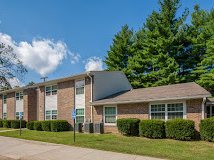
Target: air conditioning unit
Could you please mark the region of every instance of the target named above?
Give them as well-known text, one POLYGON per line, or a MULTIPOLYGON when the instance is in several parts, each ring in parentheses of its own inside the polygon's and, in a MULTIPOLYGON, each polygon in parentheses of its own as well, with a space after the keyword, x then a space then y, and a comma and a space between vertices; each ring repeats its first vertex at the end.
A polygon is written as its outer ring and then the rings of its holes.
POLYGON ((93 123, 85 123, 84 126, 84 133, 93 133, 93 123))
POLYGON ((83 123, 75 123, 75 132, 80 133, 82 133, 82 129, 83 123))
POLYGON ((95 129, 94 133, 96 133, 100 134, 104 133, 104 124, 102 123, 95 123, 95 129))

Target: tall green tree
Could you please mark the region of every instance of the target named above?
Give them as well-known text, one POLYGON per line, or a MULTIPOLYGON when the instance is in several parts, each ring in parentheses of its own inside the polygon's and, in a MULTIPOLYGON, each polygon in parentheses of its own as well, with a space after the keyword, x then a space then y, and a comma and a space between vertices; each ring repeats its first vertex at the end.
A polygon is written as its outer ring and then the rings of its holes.
POLYGON ((151 15, 149 15, 141 31, 136 34, 143 34, 141 41, 136 41, 136 43, 140 43, 140 45, 135 45, 141 47, 138 49, 136 49, 136 53, 134 54, 133 58, 130 58, 128 67, 132 72, 132 79, 131 83, 135 88, 142 87, 146 87, 164 85, 178 83, 181 79, 178 75, 180 71, 181 73, 178 56, 184 52, 185 48, 183 44, 185 40, 181 39, 184 37, 183 31, 185 31, 184 22, 188 14, 188 8, 184 11, 181 17, 176 17, 177 10, 181 7, 179 0, 165 0, 157 2, 161 5, 160 6, 159 12, 153 11, 151 15))
POLYGON ((107 70, 115 71, 119 70, 124 72, 128 78, 130 74, 130 73, 127 68, 128 62, 129 57, 132 57, 134 53, 134 50, 132 46, 134 42, 133 37, 133 29, 129 29, 128 25, 124 25, 126 26, 123 26, 121 31, 118 32, 113 40, 113 44, 110 46, 110 50, 106 52, 108 52, 108 56, 106 57, 105 58, 104 62, 105 62, 107 66, 107 70))

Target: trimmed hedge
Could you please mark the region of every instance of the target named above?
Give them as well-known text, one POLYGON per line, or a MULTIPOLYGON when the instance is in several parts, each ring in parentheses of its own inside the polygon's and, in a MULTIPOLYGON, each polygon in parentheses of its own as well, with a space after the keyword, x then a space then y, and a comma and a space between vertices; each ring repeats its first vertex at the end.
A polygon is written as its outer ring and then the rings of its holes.
POLYGON ((3 121, 4 120, 0 119, 0 127, 3 127, 3 121))
POLYGON ((34 130, 41 131, 42 131, 42 121, 34 121, 34 130))
POLYGON ((40 122, 42 123, 42 130, 45 131, 51 131, 51 122, 53 121, 50 120, 46 120, 48 121, 44 121, 40 122))
MULTIPOLYGON (((20 120, 11 120, 11 128, 20 128, 20 120)), ((26 128, 26 121, 24 120, 22 120, 21 126, 22 128, 26 128)))
POLYGON ((203 120, 201 120, 199 125, 200 129, 200 135, 201 139, 207 141, 214 142, 214 117, 210 118, 207 118, 203 120))
POLYGON ((165 122, 162 120, 158 120, 152 119, 150 120, 142 120, 139 125, 139 135, 143 137, 152 138, 164 138, 165 136, 165 122))
POLYGON ((67 120, 53 120, 55 121, 51 121, 51 131, 53 132, 68 131, 69 129, 69 125, 67 120))
POLYGON ((118 131, 123 134, 127 136, 138 136, 139 134, 139 125, 140 119, 136 118, 124 118, 122 119, 118 119, 117 122, 118 131))
POLYGON ((11 128, 11 121, 13 120, 3 120, 3 127, 6 128, 11 128))
POLYGON ((31 122, 28 122, 26 126, 27 126, 27 129, 32 130, 34 130, 34 121, 29 121, 31 122))
POLYGON ((194 138, 195 132, 195 122, 191 120, 175 119, 174 120, 170 120, 166 122, 166 137, 169 138, 175 139, 178 140, 190 140, 194 138))

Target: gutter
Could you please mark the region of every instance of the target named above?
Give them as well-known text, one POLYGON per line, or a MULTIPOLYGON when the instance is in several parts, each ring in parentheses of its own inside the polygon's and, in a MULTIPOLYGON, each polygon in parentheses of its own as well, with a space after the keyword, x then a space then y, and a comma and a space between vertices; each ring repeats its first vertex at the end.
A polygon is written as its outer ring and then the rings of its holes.
POLYGON ((159 101, 174 100, 187 99, 202 98, 204 99, 205 97, 209 97, 212 95, 210 94, 206 94, 208 95, 204 95, 190 96, 178 97, 162 98, 152 99, 148 99, 132 100, 120 101, 104 102, 99 102, 95 103, 97 102, 92 103, 91 101, 90 105, 93 106, 103 105, 118 104, 122 104, 133 103, 148 102, 159 101))

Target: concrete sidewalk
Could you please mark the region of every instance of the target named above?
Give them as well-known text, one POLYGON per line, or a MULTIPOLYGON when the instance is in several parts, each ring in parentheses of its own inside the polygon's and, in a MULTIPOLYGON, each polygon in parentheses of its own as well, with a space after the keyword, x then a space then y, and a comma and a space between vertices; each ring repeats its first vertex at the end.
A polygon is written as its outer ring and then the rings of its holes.
POLYGON ((149 157, 132 155, 113 152, 97 150, 71 146, 41 142, 20 139, 5 137, 0 136, 0 159, 3 160, 12 160, 16 159, 23 160, 77 160, 75 159, 82 160, 135 160, 159 160, 156 158, 151 158, 149 157))

